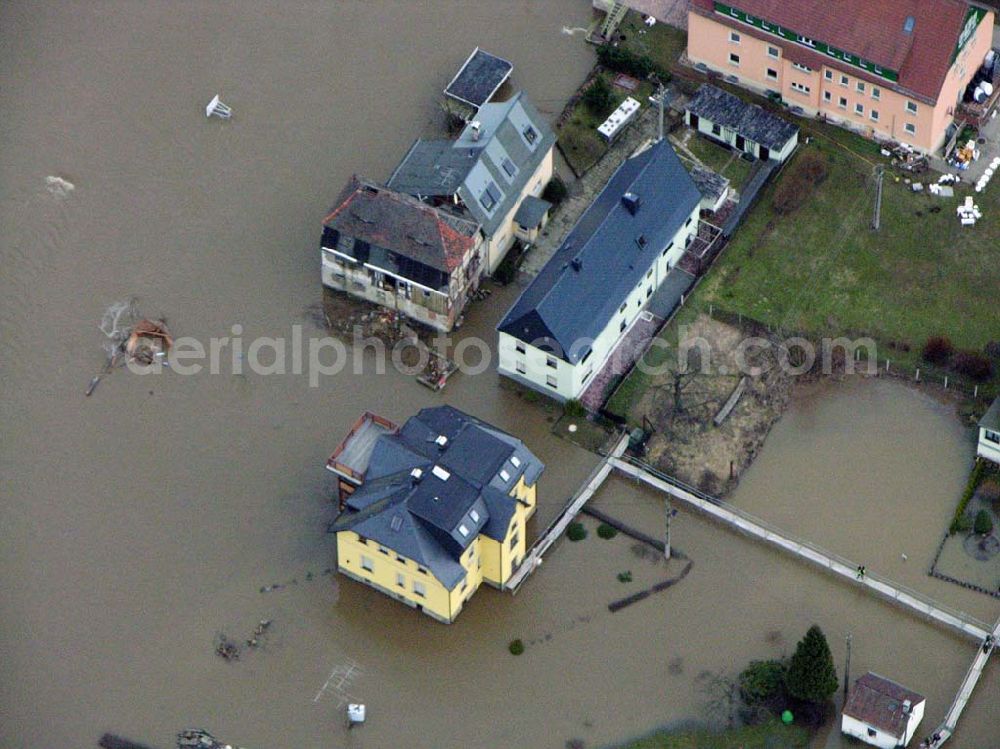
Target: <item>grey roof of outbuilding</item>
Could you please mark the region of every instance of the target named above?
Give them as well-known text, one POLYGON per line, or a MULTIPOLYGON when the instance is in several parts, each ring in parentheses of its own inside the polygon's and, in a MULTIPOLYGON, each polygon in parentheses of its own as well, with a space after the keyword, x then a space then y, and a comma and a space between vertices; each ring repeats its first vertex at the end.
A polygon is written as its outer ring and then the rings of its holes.
POLYGON ((700 117, 713 123, 733 130, 744 137, 771 150, 780 151, 798 132, 798 126, 756 105, 744 101, 737 96, 712 85, 703 84, 687 104, 687 110, 700 117))
POLYGON ((589 346, 579 346, 577 342, 593 340, 606 326, 621 304, 701 202, 701 194, 667 141, 661 141, 625 161, 579 220, 558 250, 501 321, 498 330, 543 348, 574 364, 585 354, 589 346), (622 203, 626 191, 638 194, 640 205, 634 216, 622 203), (645 244, 640 246, 639 237, 644 237, 645 244))
POLYGON ((729 186, 730 182, 728 179, 709 169, 695 165, 690 170, 691 176, 703 197, 715 201, 725 193, 729 186))
POLYGON ((515 214, 514 221, 521 226, 527 229, 535 229, 539 227, 542 221, 552 204, 545 200, 528 194, 524 199, 515 214))
POLYGON ((1000 397, 997 397, 986 412, 979 422, 979 426, 992 430, 1000 431, 1000 397))
POLYGON ((479 137, 475 138, 473 123, 469 123, 456 140, 417 140, 387 181, 390 188, 423 198, 458 196, 472 219, 480 225, 487 236, 492 236, 520 197, 530 179, 555 143, 555 135, 544 119, 521 91, 507 101, 485 104, 478 111, 475 120, 479 125, 479 137), (488 211, 479 200, 491 184, 499 198, 488 211), (523 134, 528 126, 536 132, 536 138, 530 145, 523 134), (504 169, 505 158, 516 168, 512 177, 504 169))
POLYGON ((534 484, 545 467, 518 439, 448 405, 424 409, 407 421, 398 433, 378 437, 363 483, 347 500, 345 512, 335 521, 332 531, 351 530, 425 566, 447 589, 453 589, 466 575, 458 560, 463 551, 480 532, 492 538, 504 538, 516 505, 508 493, 522 476, 528 484, 534 484), (443 448, 436 440, 440 435, 448 439, 443 448), (506 481, 498 475, 502 467, 509 474, 506 481), (422 472, 418 480, 411 475, 415 468, 422 472), (516 458, 521 466, 514 466, 511 457, 516 458))
POLYGON ((446 95, 475 107, 485 104, 489 99, 511 74, 513 67, 512 63, 484 51, 477 47, 463 65, 444 91, 446 95))

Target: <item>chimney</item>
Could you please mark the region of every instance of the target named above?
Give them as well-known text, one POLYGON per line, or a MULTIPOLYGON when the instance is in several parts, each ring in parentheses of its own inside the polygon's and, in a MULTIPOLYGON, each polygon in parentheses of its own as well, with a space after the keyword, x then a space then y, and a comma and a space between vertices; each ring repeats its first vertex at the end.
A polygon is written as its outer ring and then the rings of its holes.
POLYGON ((626 192, 622 198, 622 202, 631 215, 635 215, 639 208, 641 202, 639 197, 636 193, 630 192, 626 192))
POLYGON ((481 123, 478 121, 473 121, 470 125, 470 136, 472 141, 476 142, 480 140, 481 134, 481 123))

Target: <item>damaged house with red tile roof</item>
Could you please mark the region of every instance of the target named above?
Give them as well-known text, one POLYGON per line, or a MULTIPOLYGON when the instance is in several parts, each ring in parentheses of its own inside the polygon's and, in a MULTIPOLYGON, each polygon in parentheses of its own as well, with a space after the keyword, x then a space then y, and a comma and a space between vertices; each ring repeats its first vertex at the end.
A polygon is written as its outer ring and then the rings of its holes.
POLYGON ((321 247, 321 277, 325 286, 388 308, 437 330, 450 331, 460 317, 471 291, 477 289, 483 270, 483 236, 477 223, 355 175, 349 182, 324 220, 321 247))
POLYGON ((834 3, 827 0, 691 0, 688 17, 688 57, 693 65, 723 74, 725 79, 760 93, 778 96, 794 110, 829 120, 873 139, 898 141, 922 152, 935 152, 944 145, 964 94, 991 49, 994 13, 964 0, 843 0, 834 3))

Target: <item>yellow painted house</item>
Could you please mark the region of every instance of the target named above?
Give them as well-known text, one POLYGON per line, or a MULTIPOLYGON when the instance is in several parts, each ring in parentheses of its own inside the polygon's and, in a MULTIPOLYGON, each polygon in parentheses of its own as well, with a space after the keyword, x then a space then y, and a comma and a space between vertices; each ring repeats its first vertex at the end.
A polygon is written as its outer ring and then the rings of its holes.
POLYGON ((449 405, 423 409, 400 428, 373 414, 364 414, 331 457, 326 466, 339 476, 343 511, 335 523, 338 571, 397 599, 441 621, 451 623, 483 582, 502 589, 526 555, 525 527, 536 506, 536 484, 545 466, 516 438, 449 405))

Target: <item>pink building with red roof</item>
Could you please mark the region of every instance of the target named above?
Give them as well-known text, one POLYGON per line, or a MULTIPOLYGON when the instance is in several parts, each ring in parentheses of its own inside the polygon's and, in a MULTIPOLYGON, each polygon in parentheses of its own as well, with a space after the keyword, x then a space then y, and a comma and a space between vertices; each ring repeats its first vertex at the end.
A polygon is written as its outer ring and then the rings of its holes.
POLYGON ((902 142, 924 153, 940 149, 965 91, 991 48, 994 13, 960 0, 842 0, 729 0, 691 0, 688 18, 688 55, 691 61, 718 72, 757 92, 779 94, 785 102, 809 115, 820 116, 872 138, 902 142))

